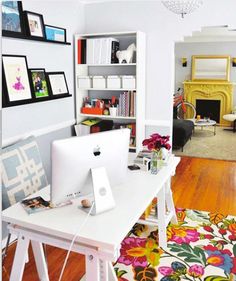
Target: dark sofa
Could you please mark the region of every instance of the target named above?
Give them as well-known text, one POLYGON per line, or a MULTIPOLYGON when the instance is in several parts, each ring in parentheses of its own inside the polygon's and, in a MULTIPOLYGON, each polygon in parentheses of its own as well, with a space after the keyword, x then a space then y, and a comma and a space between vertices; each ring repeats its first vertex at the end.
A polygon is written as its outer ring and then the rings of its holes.
POLYGON ((182 148, 182 152, 184 146, 191 137, 194 129, 194 123, 190 120, 177 119, 177 111, 175 107, 173 113, 174 117, 173 122, 173 135, 172 140, 173 148, 182 148))

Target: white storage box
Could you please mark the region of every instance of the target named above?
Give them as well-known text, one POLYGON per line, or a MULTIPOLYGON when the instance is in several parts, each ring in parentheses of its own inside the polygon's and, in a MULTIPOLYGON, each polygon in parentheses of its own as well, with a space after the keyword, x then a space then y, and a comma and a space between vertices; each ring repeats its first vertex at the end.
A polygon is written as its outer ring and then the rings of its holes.
POLYGON ((136 76, 128 75, 124 76, 122 76, 122 88, 125 89, 136 89, 136 76))
POLYGON ((106 80, 104 76, 93 76, 93 88, 105 89, 106 87, 106 80))
POLYGON ((121 87, 121 80, 120 76, 107 76, 107 88, 112 89, 120 89, 121 87))
POLYGON ((79 76, 77 77, 78 87, 81 88, 85 89, 87 88, 91 88, 91 77, 89 76, 79 76))

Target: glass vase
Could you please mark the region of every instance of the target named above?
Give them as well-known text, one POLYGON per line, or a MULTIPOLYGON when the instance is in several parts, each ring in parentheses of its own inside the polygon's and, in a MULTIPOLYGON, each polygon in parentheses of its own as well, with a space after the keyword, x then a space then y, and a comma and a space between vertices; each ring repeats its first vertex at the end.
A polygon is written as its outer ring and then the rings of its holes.
POLYGON ((161 151, 152 151, 151 160, 151 174, 157 174, 160 168, 159 166, 160 152, 161 151))

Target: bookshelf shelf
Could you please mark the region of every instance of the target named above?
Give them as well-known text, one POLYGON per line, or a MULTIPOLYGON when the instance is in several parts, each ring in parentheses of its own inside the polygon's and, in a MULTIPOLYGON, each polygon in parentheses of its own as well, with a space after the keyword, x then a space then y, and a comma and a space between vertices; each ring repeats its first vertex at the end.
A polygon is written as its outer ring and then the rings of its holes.
POLYGON ((127 91, 136 91, 136 89, 124 89, 118 88, 120 89, 114 88, 103 88, 105 89, 99 88, 79 88, 78 90, 93 91, 122 91, 120 92, 127 91))
POLYGON ((134 63, 124 63, 120 64, 116 63, 118 64, 112 63, 114 64, 81 64, 77 66, 82 66, 97 67, 124 67, 131 66, 135 66, 138 64, 134 63))
POLYGON ((145 53, 146 41, 144 33, 139 31, 133 31, 131 32, 122 32, 91 34, 76 34, 74 42, 75 50, 76 105, 76 123, 79 124, 83 121, 90 118, 98 118, 104 120, 113 120, 114 127, 117 128, 125 126, 130 128, 132 133, 129 150, 133 152, 142 150, 142 142, 145 138, 145 89, 146 73, 145 68, 146 64, 145 53), (76 78, 84 76, 136 76, 136 87, 132 89, 110 88, 79 88, 80 81, 76 78), (135 117, 123 116, 99 115, 81 113, 81 109, 84 105, 85 100, 90 102, 93 107, 96 101, 102 100, 106 104, 107 108, 114 97, 118 105, 119 115, 131 115, 135 114, 135 117), (103 63, 99 64, 96 62, 105 62, 110 61, 114 62, 114 55, 117 49, 112 48, 119 39, 119 50, 126 50, 128 46, 134 43, 136 47, 133 63, 103 63), (107 45, 105 38, 112 41, 111 45, 107 45), (108 54, 111 50, 111 56, 104 58, 104 54, 108 54), (91 39, 100 39, 95 41, 91 44, 91 39))
POLYGON ((80 116, 91 117, 95 117, 103 119, 116 119, 131 120, 136 120, 136 117, 121 116, 117 116, 103 115, 88 114, 84 114, 80 113, 80 116))

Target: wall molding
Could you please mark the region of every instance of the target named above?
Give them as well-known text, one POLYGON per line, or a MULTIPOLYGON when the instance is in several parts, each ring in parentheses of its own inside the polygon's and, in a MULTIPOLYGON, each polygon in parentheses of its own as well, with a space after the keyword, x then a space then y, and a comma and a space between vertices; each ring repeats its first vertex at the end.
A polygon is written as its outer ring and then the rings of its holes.
MULTIPOLYGON (((36 137, 37 137, 60 130, 61 129, 68 128, 66 127, 72 126, 76 123, 76 119, 72 119, 70 120, 53 125, 48 126, 43 128, 27 132, 23 134, 18 135, 5 139, 2 140, 2 146, 4 147, 11 144, 16 142, 22 139, 24 139, 32 135, 36 137)), ((172 125, 170 121, 168 120, 157 120, 147 119, 149 120, 145 120, 145 126, 154 126, 167 127, 171 127, 172 125)))
POLYGON ((168 127, 172 127, 172 124, 170 120, 145 120, 145 126, 153 126, 168 127))
POLYGON ((36 137, 37 137, 51 133, 58 130, 66 128, 75 124, 76 123, 75 119, 72 119, 67 121, 52 125, 39 129, 24 133, 25 134, 18 135, 5 139, 2 140, 2 146, 4 147, 11 144, 16 142, 22 139, 24 139, 32 135, 36 137))

